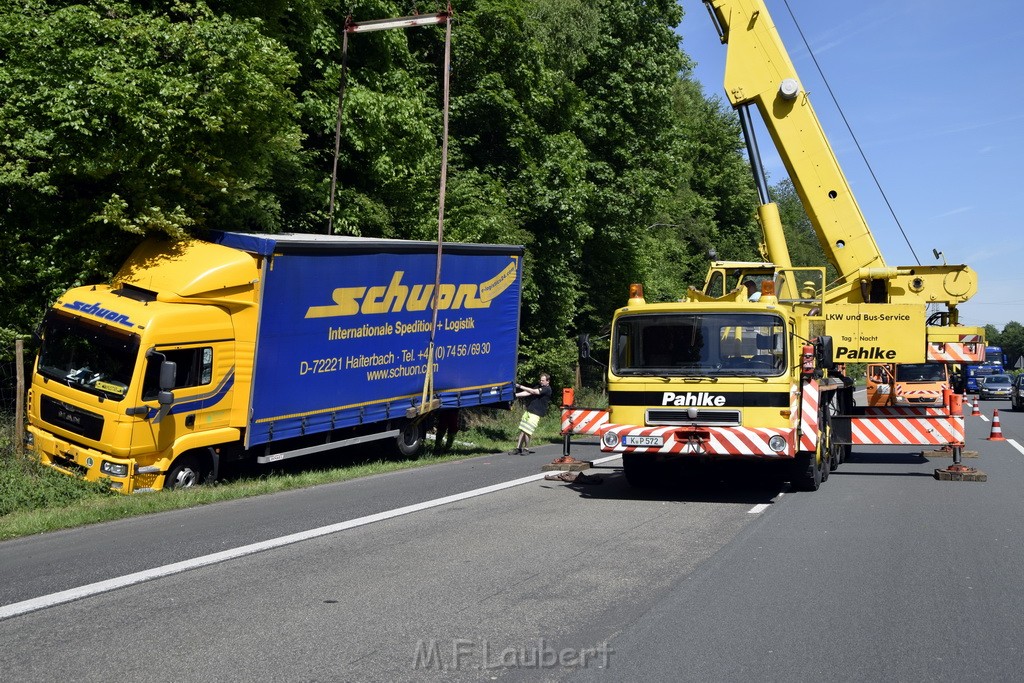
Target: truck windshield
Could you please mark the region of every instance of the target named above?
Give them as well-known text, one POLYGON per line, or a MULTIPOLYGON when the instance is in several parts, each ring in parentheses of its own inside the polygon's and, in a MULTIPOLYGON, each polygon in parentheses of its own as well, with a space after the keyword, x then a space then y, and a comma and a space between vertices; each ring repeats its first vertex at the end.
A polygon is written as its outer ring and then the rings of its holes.
POLYGON ((944 382, 947 380, 945 365, 936 363, 925 363, 923 364, 905 364, 897 365, 896 372, 896 377, 897 381, 906 382, 944 382))
POLYGON ((774 376, 782 374, 786 369, 786 348, 784 323, 780 317, 772 314, 730 313, 691 314, 666 313, 621 316, 616 322, 612 337, 612 371, 619 375, 645 376, 774 376))
POLYGON ((38 371, 43 376, 89 393, 119 401, 126 396, 134 369, 140 342, 138 335, 99 323, 95 323, 51 310, 43 321, 42 330, 43 340, 39 356, 38 371))

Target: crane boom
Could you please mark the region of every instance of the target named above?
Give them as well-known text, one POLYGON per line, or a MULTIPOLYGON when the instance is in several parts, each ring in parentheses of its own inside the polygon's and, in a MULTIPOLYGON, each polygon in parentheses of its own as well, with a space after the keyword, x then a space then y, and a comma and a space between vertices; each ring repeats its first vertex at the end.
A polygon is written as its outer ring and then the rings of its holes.
POLYGON ((855 273, 861 269, 885 267, 885 262, 815 113, 806 92, 800 86, 796 71, 771 19, 760 0, 705 0, 714 17, 722 42, 728 46, 724 78, 725 91, 733 107, 755 106, 763 119, 798 194, 809 212, 812 224, 828 258, 842 274, 855 273))
MULTIPOLYGON (((835 303, 883 303, 946 304, 950 324, 958 324, 956 306, 970 298, 977 290, 977 275, 966 265, 888 267, 837 160, 763 0, 703 0, 727 49, 724 85, 729 102, 739 110, 756 107, 789 174, 827 258, 837 269, 839 278, 830 284, 824 300, 835 303)), ((786 243, 772 234, 773 226, 762 220, 770 260, 788 264, 789 254, 778 253, 786 243)), ((749 136, 749 125, 743 127, 749 136)))

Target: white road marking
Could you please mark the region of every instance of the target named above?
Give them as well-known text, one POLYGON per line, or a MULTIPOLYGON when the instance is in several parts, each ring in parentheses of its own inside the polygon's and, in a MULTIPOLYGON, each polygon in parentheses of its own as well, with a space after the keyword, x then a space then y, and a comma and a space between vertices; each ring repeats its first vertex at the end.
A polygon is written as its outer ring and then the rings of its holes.
POLYGON ((1007 439, 1007 441, 1010 445, 1024 455, 1024 446, 1022 446, 1017 442, 1013 439, 1007 439))
POLYGON ((785 494, 784 490, 778 494, 770 503, 764 503, 756 505, 748 511, 748 514, 759 514, 763 512, 778 502, 785 494))
MULTIPOLYGON (((11 604, 0 606, 0 620, 20 615, 133 585, 269 550, 433 508, 544 479, 548 472, 536 474, 452 495, 305 531, 142 571, 11 604)), ((617 455, 591 461, 596 465, 621 457, 617 455)))

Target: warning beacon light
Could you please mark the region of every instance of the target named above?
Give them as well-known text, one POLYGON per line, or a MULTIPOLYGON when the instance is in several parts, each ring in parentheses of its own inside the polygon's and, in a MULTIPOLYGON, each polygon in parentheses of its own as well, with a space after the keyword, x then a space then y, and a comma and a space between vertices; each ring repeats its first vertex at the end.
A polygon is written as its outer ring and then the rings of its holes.
POLYGON ((639 283, 631 283, 629 289, 629 304, 641 304, 645 303, 643 285, 639 283))

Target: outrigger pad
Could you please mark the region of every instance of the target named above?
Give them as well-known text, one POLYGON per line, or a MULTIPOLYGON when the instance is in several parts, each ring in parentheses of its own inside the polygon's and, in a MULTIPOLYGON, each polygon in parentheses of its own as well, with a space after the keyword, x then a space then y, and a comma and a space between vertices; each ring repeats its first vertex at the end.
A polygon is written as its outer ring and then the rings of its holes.
MULTIPOLYGON (((952 450, 948 451, 940 450, 935 450, 931 451, 922 451, 920 455, 927 458, 938 457, 953 457, 953 453, 952 450)), ((961 453, 961 457, 966 458, 978 458, 978 451, 970 450, 963 450, 961 453)))
POLYGON ((934 473, 935 478, 941 481, 970 481, 987 482, 987 475, 979 470, 962 466, 953 465, 948 468, 936 469, 934 473))
POLYGON ((589 469, 593 467, 592 461, 584 461, 578 460, 570 456, 563 456, 556 459, 550 463, 542 466, 542 471, 550 471, 554 470, 569 471, 573 471, 577 472, 589 469))

